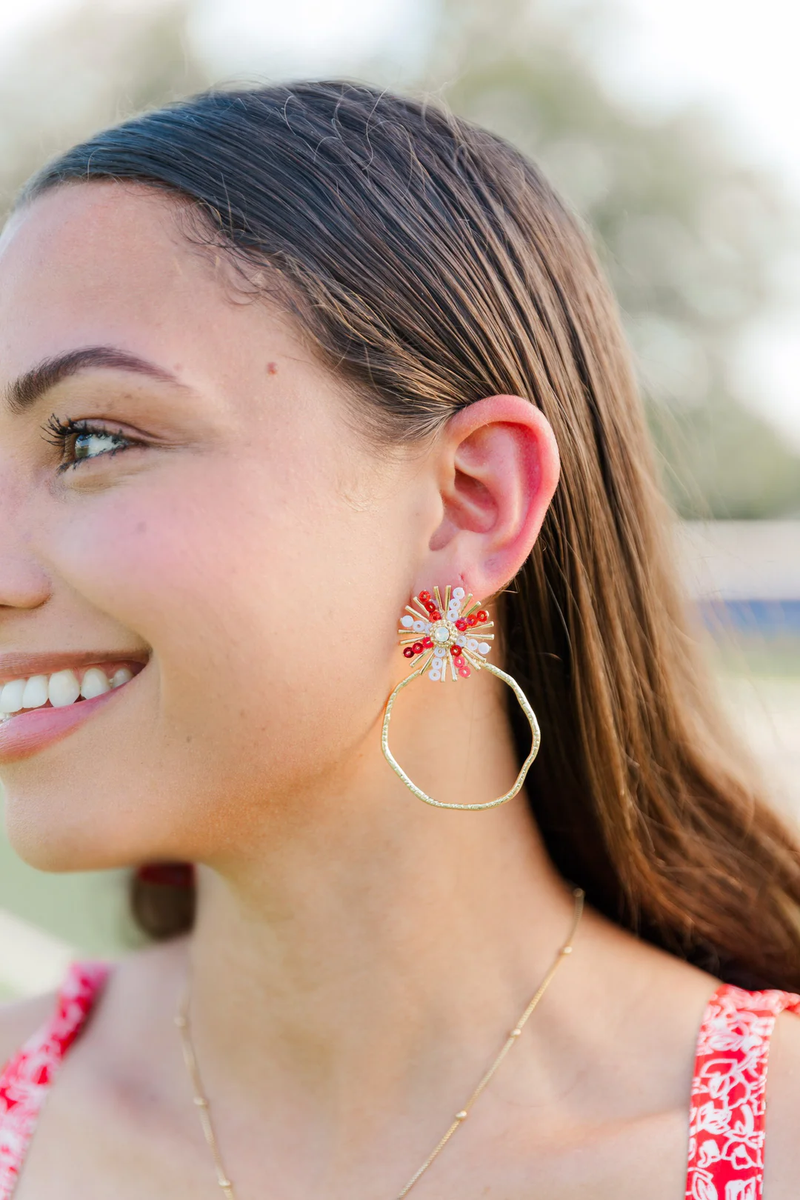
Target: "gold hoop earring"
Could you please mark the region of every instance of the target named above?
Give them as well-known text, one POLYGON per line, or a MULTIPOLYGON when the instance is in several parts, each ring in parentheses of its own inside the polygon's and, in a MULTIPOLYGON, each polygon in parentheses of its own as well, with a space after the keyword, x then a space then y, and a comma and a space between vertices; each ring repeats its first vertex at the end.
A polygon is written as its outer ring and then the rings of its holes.
POLYGON ((390 766, 410 790, 425 803, 440 808, 467 810, 484 810, 499 806, 517 795, 538 751, 541 738, 538 722, 525 693, 514 678, 486 660, 495 634, 486 632, 494 626, 487 609, 459 586, 452 588, 448 583, 443 604, 438 585, 432 592, 422 591, 414 599, 420 609, 407 605, 398 631, 405 658, 418 660, 419 665, 394 688, 386 704, 382 729, 382 750, 390 766), (531 726, 532 746, 512 788, 502 796, 489 802, 473 804, 445 803, 432 798, 416 785, 397 762, 389 748, 388 733, 393 705, 400 691, 425 671, 433 682, 445 682, 449 671, 454 682, 470 676, 471 668, 488 670, 510 686, 531 726))

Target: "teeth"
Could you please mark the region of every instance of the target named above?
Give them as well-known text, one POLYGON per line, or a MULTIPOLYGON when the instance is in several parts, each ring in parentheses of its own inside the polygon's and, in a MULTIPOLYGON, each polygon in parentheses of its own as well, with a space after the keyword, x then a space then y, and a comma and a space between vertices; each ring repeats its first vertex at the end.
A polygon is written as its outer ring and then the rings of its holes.
POLYGON ((67 669, 52 674, 49 679, 48 694, 50 702, 53 707, 62 707, 74 703, 80 694, 80 685, 74 670, 67 669))
POLYGON ((95 667, 91 667, 84 674, 80 689, 80 695, 86 699, 91 699, 110 690, 110 684, 106 675, 100 668, 95 667))
POLYGON ((48 698, 48 675, 38 675, 29 678, 25 684, 21 700, 21 707, 26 709, 35 708, 45 704, 48 698))
POLYGON ((0 710, 10 713, 19 711, 22 707, 22 699, 26 681, 22 679, 7 682, 0 693, 0 710))
POLYGON ((133 678, 133 673, 128 667, 118 667, 109 679, 103 668, 91 667, 84 671, 80 683, 76 671, 69 669, 56 672, 49 676, 43 674, 23 679, 12 680, 0 686, 0 722, 18 712, 37 708, 46 704, 48 700, 53 707, 64 707, 76 702, 79 696, 85 699, 91 699, 126 683, 133 678))

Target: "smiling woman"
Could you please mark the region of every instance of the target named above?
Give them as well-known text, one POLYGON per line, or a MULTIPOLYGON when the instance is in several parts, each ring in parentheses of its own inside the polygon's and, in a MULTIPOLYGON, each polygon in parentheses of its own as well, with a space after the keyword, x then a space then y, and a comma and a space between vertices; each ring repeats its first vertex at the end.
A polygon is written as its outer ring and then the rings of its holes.
POLYGON ((52 162, 27 186, 0 240, 0 371, 8 402, 0 415, 0 758, 10 840, 21 857, 45 872, 136 867, 135 904, 157 941, 117 962, 74 963, 59 993, 0 1010, 0 1197, 194 1197, 223 1195, 299 1197, 546 1200, 680 1200, 786 1200, 795 1193, 800 1023, 800 849, 767 804, 719 715, 672 572, 670 531, 616 307, 579 223, 533 164, 506 143, 431 106, 345 82, 313 83, 205 94, 107 130, 52 162))

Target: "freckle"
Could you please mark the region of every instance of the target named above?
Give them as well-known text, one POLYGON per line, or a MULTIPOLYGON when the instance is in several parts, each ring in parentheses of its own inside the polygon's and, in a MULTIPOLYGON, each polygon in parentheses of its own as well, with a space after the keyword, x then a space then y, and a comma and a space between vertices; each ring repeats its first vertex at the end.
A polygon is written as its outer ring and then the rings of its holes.
POLYGON ((146 531, 147 525, 145 521, 140 521, 135 528, 135 532, 142 533, 146 531))
POLYGON ((191 734, 186 736, 186 742, 189 743, 192 741, 192 736, 191 734))
POLYGON ((277 374, 278 370, 278 366, 276 362, 269 362, 267 365, 267 373, 271 375, 277 374))

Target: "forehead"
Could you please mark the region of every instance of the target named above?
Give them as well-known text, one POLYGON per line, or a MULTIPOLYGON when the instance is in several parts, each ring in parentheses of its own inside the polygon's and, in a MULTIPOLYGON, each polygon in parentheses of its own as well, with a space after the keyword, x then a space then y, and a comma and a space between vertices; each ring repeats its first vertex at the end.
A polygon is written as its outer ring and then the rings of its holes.
POLYGON ((102 183, 64 185, 42 195, 11 217, 0 238, 0 377, 7 381, 43 358, 83 345, 118 345, 133 352, 158 356, 186 353, 202 358, 252 334, 255 322, 263 339, 266 315, 262 306, 232 305, 223 281, 230 276, 227 262, 213 263, 205 252, 200 254, 182 235, 178 223, 179 201, 142 185, 102 183))

